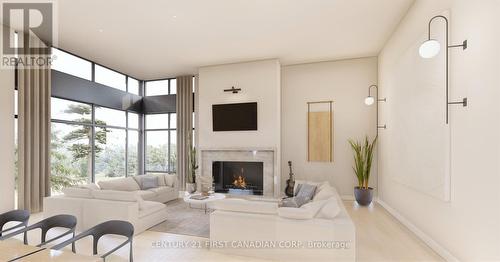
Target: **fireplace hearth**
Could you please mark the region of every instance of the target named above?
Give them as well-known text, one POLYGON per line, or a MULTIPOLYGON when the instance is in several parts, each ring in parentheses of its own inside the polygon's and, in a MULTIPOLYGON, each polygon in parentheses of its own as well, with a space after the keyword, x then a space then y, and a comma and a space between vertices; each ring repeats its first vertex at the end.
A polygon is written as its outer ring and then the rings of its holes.
POLYGON ((215 192, 243 195, 263 195, 263 162, 254 162, 232 161, 214 161, 212 164, 212 169, 215 192))

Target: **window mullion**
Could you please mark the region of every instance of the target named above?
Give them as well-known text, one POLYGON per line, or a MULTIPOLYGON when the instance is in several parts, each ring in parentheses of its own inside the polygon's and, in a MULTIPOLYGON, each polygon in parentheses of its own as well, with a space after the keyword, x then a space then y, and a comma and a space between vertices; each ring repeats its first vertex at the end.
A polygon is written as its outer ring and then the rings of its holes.
MULTIPOLYGON (((170 157, 171 153, 170 144, 171 136, 170 125, 170 121, 171 115, 172 114, 168 113, 168 128, 167 135, 168 133, 167 150, 167 161, 168 165, 167 168, 167 172, 170 172, 171 170, 171 161, 170 157)), ((169 80, 169 84, 170 86, 170 82, 169 80)))
POLYGON ((91 113, 92 111, 91 121, 92 125, 91 126, 91 159, 92 157, 91 164, 91 182, 95 182, 95 137, 96 137, 95 132, 95 107, 92 103, 91 113))
POLYGON ((127 128, 125 130, 125 174, 124 174, 126 178, 128 175, 128 147, 129 139, 128 134, 129 136, 128 127, 128 112, 126 112, 126 122, 125 124, 127 128))

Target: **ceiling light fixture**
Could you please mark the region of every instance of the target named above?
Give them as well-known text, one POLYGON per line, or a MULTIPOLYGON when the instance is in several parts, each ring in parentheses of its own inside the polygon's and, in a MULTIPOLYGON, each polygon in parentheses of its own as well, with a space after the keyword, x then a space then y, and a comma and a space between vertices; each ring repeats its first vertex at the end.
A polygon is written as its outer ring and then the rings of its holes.
POLYGON ((438 55, 441 49, 440 43, 435 39, 431 39, 431 24, 434 20, 438 18, 442 18, 445 22, 446 46, 445 58, 446 62, 446 81, 445 85, 446 91, 446 110, 445 121, 447 125, 449 122, 449 105, 454 104, 459 104, 466 108, 467 104, 467 98, 463 98, 462 101, 450 102, 449 99, 449 49, 451 48, 462 47, 462 51, 463 50, 467 49, 467 40, 464 40, 461 45, 449 45, 449 41, 448 30, 449 32, 448 19, 442 15, 438 15, 431 18, 428 24, 428 39, 422 43, 419 49, 419 55, 423 58, 432 58, 438 55))

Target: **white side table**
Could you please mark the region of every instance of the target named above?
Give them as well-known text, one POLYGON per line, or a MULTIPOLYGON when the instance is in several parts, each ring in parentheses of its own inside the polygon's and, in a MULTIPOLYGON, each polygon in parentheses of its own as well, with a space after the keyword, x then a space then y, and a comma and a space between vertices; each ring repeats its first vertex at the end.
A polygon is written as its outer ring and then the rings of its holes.
POLYGON ((212 194, 206 197, 209 197, 207 198, 202 200, 192 199, 189 197, 194 196, 198 196, 202 195, 199 193, 191 194, 187 194, 187 192, 184 198, 183 197, 184 202, 188 203, 190 208, 192 208, 192 204, 199 206, 202 206, 206 215, 208 208, 208 204, 211 202, 217 201, 218 200, 225 199, 225 194, 217 193, 212 194))

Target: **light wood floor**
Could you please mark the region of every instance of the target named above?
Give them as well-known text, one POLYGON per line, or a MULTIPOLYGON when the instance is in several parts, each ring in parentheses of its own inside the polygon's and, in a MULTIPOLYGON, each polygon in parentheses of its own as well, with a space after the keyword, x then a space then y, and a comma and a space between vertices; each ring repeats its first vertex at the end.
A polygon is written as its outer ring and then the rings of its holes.
POLYGON ((445 261, 404 226, 401 224, 381 206, 377 204, 372 204, 368 207, 362 207, 353 201, 344 201, 347 210, 356 226, 356 261, 445 261))
MULTIPOLYGON (((356 253, 357 261, 444 261, 442 259, 380 206, 376 204, 369 207, 361 207, 352 201, 343 201, 356 226, 356 253)), ((145 261, 149 262, 160 261, 194 261, 198 262, 211 261, 268 261, 259 259, 221 254, 211 251, 206 248, 179 248, 157 247, 159 245, 183 243, 189 245, 193 243, 203 243, 208 239, 204 238, 149 231, 147 231, 134 238, 134 259, 138 262, 145 261)), ((100 242, 99 253, 103 253, 122 242, 120 238, 106 236, 100 242)), ((77 243, 77 253, 91 255, 91 239, 85 239, 77 243)), ((128 261, 128 245, 107 260, 108 261, 128 261)), ((29 235, 30 243, 39 243, 39 233, 35 232, 29 235)), ((39 220, 42 216, 37 214, 32 217, 34 221, 39 220)))

